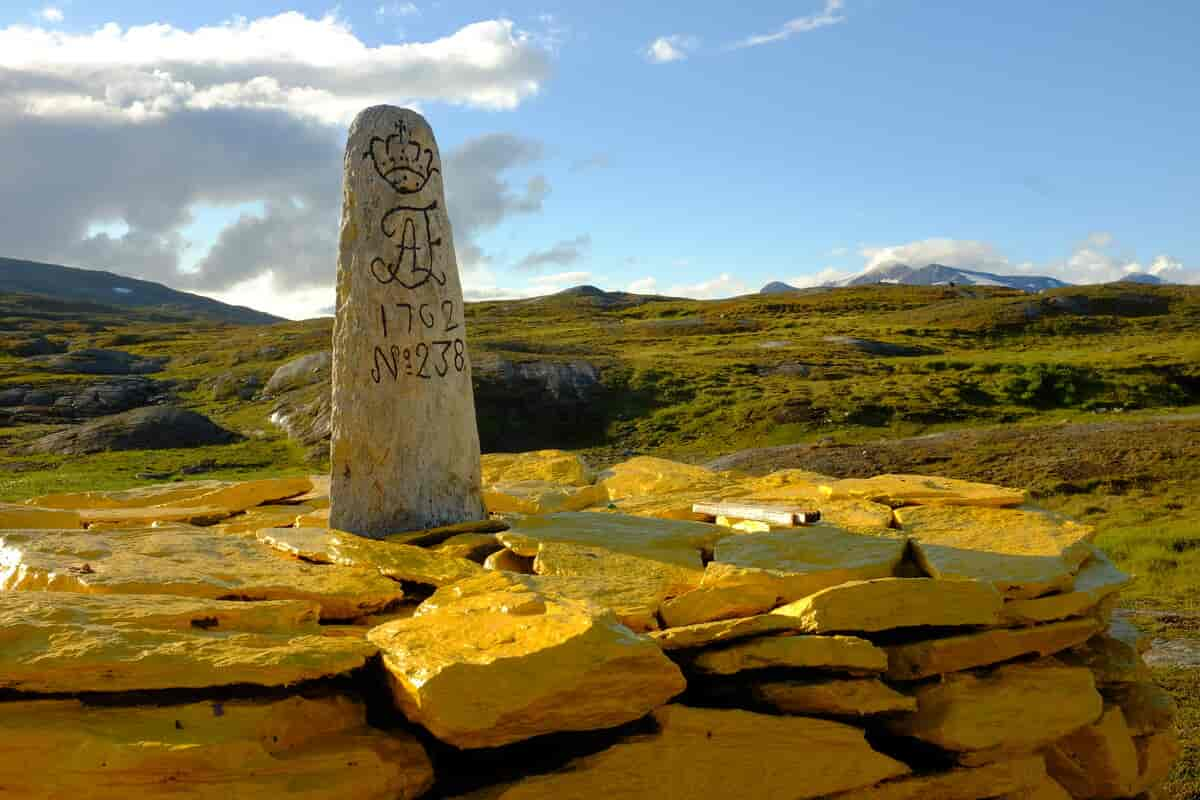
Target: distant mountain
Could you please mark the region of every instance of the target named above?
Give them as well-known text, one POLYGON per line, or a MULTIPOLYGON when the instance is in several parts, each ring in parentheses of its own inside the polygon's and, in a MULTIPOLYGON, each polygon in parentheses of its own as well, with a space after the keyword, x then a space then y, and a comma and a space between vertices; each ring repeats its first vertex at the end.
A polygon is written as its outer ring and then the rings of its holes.
POLYGON ((1168 283, 1157 276, 1148 273, 1140 272, 1134 272, 1122 276, 1118 282, 1125 282, 1149 285, 1164 285, 1168 283))
POLYGON ((778 281, 774 281, 769 283, 759 290, 759 294, 778 294, 799 291, 799 289, 783 282, 778 281))
POLYGON ((900 263, 873 269, 839 283, 844 286, 866 285, 881 283, 908 285, 950 285, 1001 286, 1029 292, 1036 292, 1070 285, 1058 279, 1044 276, 1004 275, 948 266, 939 264, 930 264, 920 268, 914 268, 900 263))
POLYGON ((158 283, 130 278, 103 271, 83 269, 0 257, 0 292, 42 295, 61 300, 92 302, 108 306, 153 309, 196 316, 223 322, 255 325, 282 322, 282 318, 241 306, 234 306, 195 294, 175 290, 158 283))

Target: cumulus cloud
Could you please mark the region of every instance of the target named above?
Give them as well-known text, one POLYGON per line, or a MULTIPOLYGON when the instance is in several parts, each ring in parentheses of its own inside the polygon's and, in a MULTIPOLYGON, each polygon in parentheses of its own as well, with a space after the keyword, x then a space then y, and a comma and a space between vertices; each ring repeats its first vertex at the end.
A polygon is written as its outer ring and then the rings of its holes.
POLYGON ((696 37, 680 34, 661 36, 650 43, 644 50, 644 56, 653 63, 664 63, 685 60, 698 45, 699 41, 696 37))
POLYGON ((627 288, 628 292, 640 294, 653 294, 657 292, 657 279, 651 276, 647 276, 630 282, 627 288))
POLYGON ((138 122, 188 110, 239 109, 270 109, 330 124, 346 124, 361 107, 385 101, 410 105, 424 101, 438 101, 492 109, 512 109, 539 90, 551 69, 545 52, 507 19, 473 23, 435 41, 369 46, 355 36, 346 23, 332 14, 316 20, 294 11, 253 20, 241 19, 188 31, 163 23, 124 28, 114 22, 81 34, 18 25, 0 29, 0 68, 26 78, 7 89, 3 100, 36 116, 106 118, 138 122))
POLYGON ((670 296, 688 297, 699 299, 715 299, 747 294, 753 291, 746 283, 728 273, 722 273, 716 277, 700 283, 675 285, 667 288, 664 293, 670 296))
POLYGON ((537 287, 541 287, 548 291, 552 291, 588 283, 592 278, 592 273, 585 271, 567 271, 537 276, 531 279, 531 284, 537 287))
POLYGON ((46 6, 41 9, 39 13, 40 18, 51 23, 60 23, 64 21, 65 17, 64 12, 59 8, 55 6, 46 6))
POLYGON ((797 34, 808 32, 843 22, 846 18, 841 14, 844 4, 844 0, 826 0, 825 6, 821 12, 812 15, 795 18, 787 21, 777 30, 767 34, 754 35, 741 40, 732 45, 735 48, 751 47, 785 40, 797 34))
MULTIPOLYGON (((0 164, 0 185, 21 187, 21 199, 0 214, 0 237, 6 255, 115 271, 214 295, 240 291, 240 300, 328 290, 334 279, 345 121, 364 106, 380 103, 442 102, 491 109, 513 107, 538 91, 550 68, 546 53, 505 19, 475 23, 437 41, 367 47, 334 15, 315 19, 292 13, 188 30, 162 24, 125 28, 112 24, 78 35, 20 25, 0 29, 0 164), (189 244, 183 235, 197 208, 232 208, 252 203, 263 210, 231 221, 205 254, 188 259, 196 269, 180 271, 189 244)), ((443 154, 450 214, 465 261, 486 259, 473 238, 512 214, 538 212, 550 186, 542 175, 514 183, 505 173, 540 158, 541 144, 517 136, 481 136, 443 154)))
POLYGON ((1009 260, 990 243, 972 240, 958 240, 947 238, 931 238, 898 245, 879 247, 863 247, 860 252, 866 261, 864 269, 869 270, 897 264, 919 267, 934 263, 984 271, 1011 271, 1013 267, 1009 260))
POLYGON ((515 269, 528 271, 539 270, 547 266, 567 266, 575 263, 584 257, 591 244, 591 237, 587 234, 583 234, 571 239, 558 242, 546 249, 532 252, 525 256, 515 265, 515 269))
POLYGON ((798 288, 813 287, 831 283, 837 283, 853 277, 856 273, 842 269, 827 266, 821 270, 788 278, 783 282, 798 288))

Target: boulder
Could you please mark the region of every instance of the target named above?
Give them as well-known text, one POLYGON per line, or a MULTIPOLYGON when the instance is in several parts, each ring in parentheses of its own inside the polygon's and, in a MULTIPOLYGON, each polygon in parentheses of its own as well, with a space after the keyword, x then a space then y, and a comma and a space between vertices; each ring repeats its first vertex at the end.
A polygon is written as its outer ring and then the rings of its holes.
POLYGON ((8 702, 0 716, 0 784, 10 795, 27 800, 59 800, 63 798, 137 798, 141 800, 225 800, 248 797, 306 800, 414 800, 433 786, 433 768, 420 742, 403 731, 382 732, 367 726, 363 704, 344 697, 310 699, 292 697, 273 701, 234 700, 130 707, 88 706, 75 699, 8 702))
POLYGON ((776 609, 773 613, 798 618, 801 629, 811 633, 875 632, 899 628, 927 626, 938 627, 988 625, 996 624, 1002 603, 999 593, 989 584, 973 581, 947 581, 924 578, 885 578, 869 581, 854 581, 835 586, 776 609))
POLYGON ((486 557, 482 565, 485 570, 514 573, 515 574, 533 574, 533 558, 521 556, 510 550, 503 548, 486 557))
POLYGON ((299 599, 318 603, 322 620, 349 620, 387 608, 404 597, 400 584, 379 574, 375 569, 305 563, 287 557, 244 537, 222 535, 203 528, 174 527, 98 533, 71 531, 0 532, 0 591, 61 591, 91 594, 136 594, 179 595, 197 598, 259 600, 299 599))
POLYGON ((607 490, 610 500, 622 500, 685 491, 694 492, 721 488, 731 483, 726 478, 705 468, 648 456, 639 456, 613 466, 600 475, 601 483, 607 490))
POLYGON ((43 693, 112 692, 213 687, 235 684, 281 686, 348 672, 362 666, 376 650, 359 637, 326 636, 318 624, 318 605, 305 601, 239 602, 153 595, 93 595, 53 592, 0 592, 0 629, 5 630, 4 647, 0 649, 0 688, 43 693))
POLYGON ((82 349, 66 353, 29 357, 30 363, 50 372, 84 374, 117 375, 147 374, 161 371, 168 360, 166 357, 153 357, 137 355, 119 350, 97 349, 82 349))
POLYGON ((170 406, 153 406, 106 417, 43 436, 20 449, 28 453, 72 454, 76 455, 100 452, 139 449, 175 449, 228 443, 241 439, 239 435, 221 427, 199 413, 170 406))
POLYGON ((1097 685, 1116 688, 1123 684, 1145 683, 1151 680, 1150 673, 1135 642, 1128 642, 1111 635, 1108 630, 1094 636, 1086 642, 1060 654, 1060 658, 1070 664, 1086 667, 1094 674, 1097 685))
POLYGON ((1033 653, 1043 656, 1053 654, 1082 643, 1103 628, 1102 624, 1094 618, 1084 618, 1024 628, 1008 628, 920 641, 886 647, 889 660, 888 679, 907 681, 999 663, 1033 653))
POLYGON ((262 380, 255 374, 240 374, 232 372, 225 372, 212 379, 207 383, 212 399, 216 401, 237 400, 251 400, 262 386, 262 380))
POLYGON ((1046 512, 1025 510, 935 506, 899 508, 894 512, 903 532, 912 537, 915 558, 926 573, 937 578, 987 580, 1008 597, 1016 599, 1036 598, 1054 591, 1071 589, 1074 574, 1091 555, 1090 541, 1095 529, 1046 512))
POLYGON ((436 552, 448 556, 459 558, 464 558, 473 562, 482 563, 489 555, 504 549, 502 545, 494 533, 463 533, 451 537, 432 548, 436 552))
POLYGON ((831 335, 821 338, 825 343, 841 346, 860 351, 868 354, 888 357, 928 355, 939 352, 930 348, 918 346, 897 344, 870 339, 840 335, 831 335))
POLYGON ((1182 753, 1182 745, 1175 729, 1168 729, 1150 735, 1138 737, 1134 742, 1138 756, 1138 779, 1136 787, 1137 791, 1146 791, 1166 780, 1169 776, 1175 763, 1182 753))
POLYGON ((750 683, 751 694, 756 703, 778 712, 788 714, 807 714, 852 717, 917 710, 916 699, 892 689, 877 679, 854 678, 817 681, 780 680, 750 683))
POLYGON ((806 668, 870 673, 884 671, 887 667, 887 654, 864 639, 848 636, 781 635, 758 637, 736 642, 720 648, 701 651, 689 661, 690 668, 700 673, 710 675, 730 675, 749 670, 776 668, 806 668))
POLYGON ((290 361, 277 368, 268 381, 264 390, 267 395, 278 395, 299 388, 329 381, 332 367, 332 352, 327 350, 301 356, 290 361))
POLYGON ((686 687, 679 669, 647 638, 636 635, 609 614, 582 603, 535 592, 518 585, 509 589, 468 595, 454 601, 419 608, 415 617, 372 628, 368 639, 381 649, 396 703, 409 719, 426 727, 436 737, 459 748, 493 747, 559 731, 576 731, 612 727, 634 720, 663 704, 686 687))
POLYGON ((595 754, 575 759, 559 771, 477 794, 490 800, 573 800, 605 797, 626 800, 693 800, 704 797, 723 798, 754 797, 763 800, 802 800, 865 787, 909 771, 907 766, 872 749, 859 729, 841 723, 810 718, 773 716, 736 709, 703 709, 671 704, 653 713, 657 732, 633 737, 595 754))
POLYGON ((1100 719, 1103 704, 1090 672, 1084 669, 1064 666, 1050 659, 1041 662, 1006 665, 989 671, 952 673, 938 681, 917 685, 912 692, 918 702, 917 711, 886 723, 886 727, 896 734, 915 738, 959 754, 959 762, 969 766, 999 760, 1006 753, 1028 752, 1057 740, 1100 719))
POLYGON ((1172 728, 1177 715, 1177 707, 1174 699, 1170 693, 1153 683, 1143 682, 1139 683, 1120 684, 1102 689, 1105 699, 1121 709, 1131 734, 1135 736, 1143 736, 1172 728))

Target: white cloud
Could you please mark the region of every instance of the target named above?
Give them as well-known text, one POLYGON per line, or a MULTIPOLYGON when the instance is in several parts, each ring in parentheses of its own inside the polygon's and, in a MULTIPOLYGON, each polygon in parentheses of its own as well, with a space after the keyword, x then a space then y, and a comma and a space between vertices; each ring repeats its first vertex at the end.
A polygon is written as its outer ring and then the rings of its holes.
POLYGON ((40 10, 39 15, 44 21, 52 23, 60 23, 64 21, 65 17, 64 13, 60 8, 53 6, 46 6, 40 10))
POLYGON ((277 110, 299 118, 342 126, 365 106, 385 102, 411 105, 432 100, 489 109, 511 109, 539 91, 550 70, 548 57, 530 34, 516 29, 509 19, 478 21, 435 41, 369 46, 354 35, 347 23, 332 14, 315 20, 295 11, 252 20, 238 18, 219 25, 186 30, 162 23, 123 28, 114 22, 80 35, 18 24, 0 30, 0 69, 11 70, 0 105, 45 117, 79 117, 140 122, 190 110, 239 109, 277 110))
POLYGON ((994 245, 982 241, 941 238, 931 238, 900 245, 881 247, 863 247, 860 252, 866 260, 865 266, 867 270, 898 264, 920 267, 933 263, 984 271, 1011 271, 1013 267, 1009 259, 997 250, 994 245))
POLYGON ((534 285, 546 288, 575 286, 587 283, 592 277, 591 272, 581 271, 569 271, 533 277, 531 281, 534 285))
POLYGON ((647 276, 630 282, 627 288, 628 292, 639 294, 652 294, 657 293, 657 279, 651 276, 647 276))
POLYGON ((784 282, 792 286, 799 288, 819 286, 828 283, 841 281, 854 276, 856 273, 834 267, 828 266, 816 272, 799 275, 785 280, 784 282))
POLYGON ((792 19, 786 22, 777 30, 771 33, 751 36, 736 42, 732 47, 737 48, 750 47, 784 40, 800 33, 808 32, 845 21, 845 17, 839 14, 844 5, 844 0, 826 0, 823 10, 816 14, 792 19))
POLYGON ((696 37, 680 34, 671 35, 658 37, 645 48, 644 55, 648 60, 654 63, 665 63, 684 60, 700 44, 696 37))
POLYGON ((743 282, 727 273, 722 273, 717 277, 694 284, 672 286, 666 289, 664 293, 670 296, 677 296, 701 299, 715 299, 747 294, 753 291, 743 282))
POLYGON ((328 314, 336 296, 336 290, 332 284, 297 290, 282 289, 273 272, 269 271, 239 283, 224 291, 196 292, 205 296, 234 305, 247 305, 252 303, 253 308, 290 319, 307 319, 328 314))
POLYGON ((516 264, 515 268, 519 270, 537 270, 549 265, 566 266, 575 263, 584 258, 591 245, 591 237, 587 234, 582 234, 572 239, 560 241, 546 249, 529 253, 516 264))

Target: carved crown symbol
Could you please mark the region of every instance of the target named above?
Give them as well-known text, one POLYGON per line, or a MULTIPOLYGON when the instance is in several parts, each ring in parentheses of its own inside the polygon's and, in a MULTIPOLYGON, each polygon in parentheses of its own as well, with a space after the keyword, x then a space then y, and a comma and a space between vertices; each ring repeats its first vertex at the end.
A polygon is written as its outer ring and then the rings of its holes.
POLYGON ((411 194, 421 191, 435 174, 441 171, 433 165, 433 153, 431 148, 423 148, 419 142, 412 140, 406 123, 401 119, 395 125, 397 132, 384 137, 372 137, 367 151, 363 153, 363 158, 371 160, 377 173, 400 194, 411 194))

